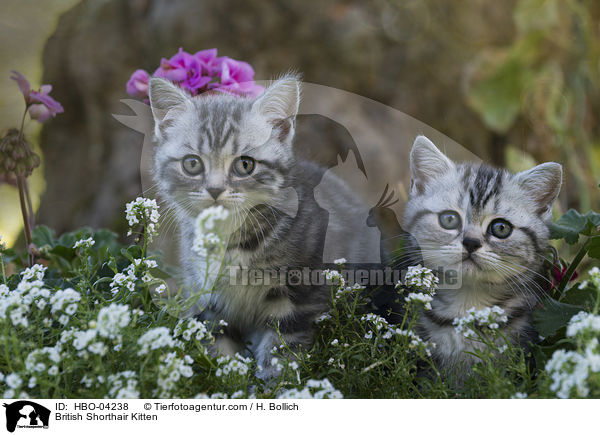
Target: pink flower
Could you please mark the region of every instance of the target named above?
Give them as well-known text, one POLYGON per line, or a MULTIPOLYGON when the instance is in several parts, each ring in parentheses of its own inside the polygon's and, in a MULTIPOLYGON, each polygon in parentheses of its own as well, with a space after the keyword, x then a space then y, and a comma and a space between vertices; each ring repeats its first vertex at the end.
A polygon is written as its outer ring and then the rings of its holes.
POLYGON ((178 53, 168 60, 163 58, 159 68, 155 71, 154 76, 164 78, 176 83, 181 87, 188 90, 192 95, 196 94, 198 90, 208 84, 213 78, 209 75, 205 75, 206 67, 199 58, 184 51, 181 47, 178 53))
POLYGON ((220 58, 217 57, 217 48, 212 48, 214 49, 210 49, 199 51, 193 55, 202 63, 203 69, 203 73, 211 77, 215 76, 219 70, 219 62, 220 58))
POLYGON ((131 76, 129 80, 126 85, 127 93, 135 97, 144 98, 148 98, 149 78, 150 80, 149 74, 144 70, 138 68, 131 76))
POLYGON ((15 80, 24 96, 27 107, 31 118, 36 120, 41 123, 46 121, 57 114, 65 112, 62 105, 51 97, 49 95, 52 89, 52 85, 42 85, 40 91, 31 90, 30 85, 26 78, 20 73, 17 71, 12 71, 11 79, 15 80))
POLYGON ((255 97, 262 93, 264 89, 262 86, 255 84, 253 79, 255 73, 251 65, 245 62, 232 59, 228 57, 221 57, 219 61, 220 70, 219 75, 220 81, 218 82, 209 84, 209 89, 214 89, 218 91, 239 95, 246 95, 251 97, 255 97))

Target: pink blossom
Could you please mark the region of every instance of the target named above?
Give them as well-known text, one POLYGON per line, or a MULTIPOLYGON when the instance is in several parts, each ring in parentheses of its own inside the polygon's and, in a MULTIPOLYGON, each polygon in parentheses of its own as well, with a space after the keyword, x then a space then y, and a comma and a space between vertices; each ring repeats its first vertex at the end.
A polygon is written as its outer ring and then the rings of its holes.
POLYGON ((176 83, 181 87, 188 90, 194 96, 197 90, 203 87, 211 81, 212 77, 208 75, 203 75, 206 69, 199 58, 184 51, 181 47, 178 53, 169 59, 162 59, 160 66, 155 72, 154 76, 168 79, 176 83))
POLYGON ((144 98, 148 97, 149 79, 150 79, 149 75, 146 71, 142 69, 137 69, 131 76, 129 80, 126 85, 127 93, 135 97, 144 98))
POLYGON ((193 55, 202 63, 203 69, 204 74, 212 77, 218 73, 219 69, 219 62, 220 58, 217 57, 217 48, 212 48, 214 49, 210 49, 199 51, 193 55))
MULTIPOLYGON (((207 90, 213 90, 236 95, 258 96, 265 88, 254 83, 254 70, 248 63, 225 57, 217 57, 217 49, 215 48, 199 51, 192 55, 180 48, 177 54, 168 59, 163 58, 158 69, 154 72, 154 76, 167 79, 181 87, 193 96, 207 90)), ((126 87, 128 93, 133 96, 148 99, 148 85, 150 77, 146 71, 139 69, 131 75, 126 87)))
POLYGON ((52 85, 42 85, 40 91, 31 90, 30 85, 26 78, 20 73, 17 71, 12 71, 11 79, 15 80, 24 96, 27 107, 31 118, 36 120, 41 123, 42 123, 53 117, 58 113, 63 113, 64 111, 62 105, 51 97, 49 95, 52 89, 52 85))
POLYGON ((237 95, 246 95, 251 97, 255 97, 262 93, 263 87, 255 84, 253 80, 254 76, 254 71, 251 65, 246 62, 240 61, 226 57, 221 57, 219 61, 220 70, 219 74, 220 82, 212 83, 207 87, 220 91, 237 95))

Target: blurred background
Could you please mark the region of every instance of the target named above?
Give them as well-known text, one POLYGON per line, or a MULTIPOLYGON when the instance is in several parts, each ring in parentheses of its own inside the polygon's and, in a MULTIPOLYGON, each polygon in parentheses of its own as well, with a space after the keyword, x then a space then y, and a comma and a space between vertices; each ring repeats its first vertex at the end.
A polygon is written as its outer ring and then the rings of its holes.
MULTIPOLYGON (((24 105, 16 84, 8 78, 13 68, 26 75, 36 90, 42 82, 54 85, 52 96, 63 104, 65 112, 41 127, 29 120, 25 131, 31 142, 39 145, 43 163, 31 179, 38 222, 54 228, 58 233, 85 225, 121 230, 126 223, 122 217, 123 205, 141 192, 139 166, 143 137, 115 120, 110 114, 128 112, 119 100, 128 97, 124 86, 132 72, 140 67, 153 72, 162 57, 170 57, 181 47, 190 52, 216 47, 220 54, 249 62, 256 69, 256 79, 267 79, 292 68, 302 72, 305 81, 353 92, 395 108, 431 126, 487 162, 517 171, 550 159, 564 164, 566 177, 559 209, 577 208, 582 211, 600 208, 600 2, 589 0, 478 0, 449 2, 440 0, 313 1, 203 0, 2 0, 0 63, 0 129, 18 126, 24 105)), ((18 197, 15 188, 0 184, 0 233, 10 245, 20 236, 21 227, 18 197)), ((370 115, 357 110, 356 118, 370 115)))

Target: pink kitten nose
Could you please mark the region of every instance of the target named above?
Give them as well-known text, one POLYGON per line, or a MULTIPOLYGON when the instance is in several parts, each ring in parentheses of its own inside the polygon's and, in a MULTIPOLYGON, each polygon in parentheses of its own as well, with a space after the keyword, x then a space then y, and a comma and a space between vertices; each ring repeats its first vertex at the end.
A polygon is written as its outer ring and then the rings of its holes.
POLYGON ((214 200, 216 201, 219 196, 225 189, 223 188, 216 188, 213 187, 205 189, 207 190, 207 191, 214 200))
POLYGON ((481 247, 482 245, 480 240, 478 239, 466 237, 467 238, 464 238, 462 242, 464 246, 469 253, 470 254, 481 247))

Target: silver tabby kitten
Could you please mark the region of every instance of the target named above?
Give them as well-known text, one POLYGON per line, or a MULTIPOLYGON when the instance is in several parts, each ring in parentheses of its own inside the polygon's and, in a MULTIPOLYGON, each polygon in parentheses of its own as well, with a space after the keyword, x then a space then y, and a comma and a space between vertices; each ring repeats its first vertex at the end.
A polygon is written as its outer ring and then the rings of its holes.
MULTIPOLYGON (((187 284, 196 291, 204 281, 201 262, 192 250, 194 219, 204 208, 218 204, 229 210, 234 217, 244 221, 230 237, 225 260, 226 265, 257 270, 301 269, 305 267, 322 270, 323 241, 327 230, 327 213, 316 204, 312 190, 322 173, 314 164, 296 159, 293 149, 295 123, 300 97, 300 85, 296 76, 286 76, 275 82, 257 99, 218 94, 191 97, 163 79, 152 79, 150 83, 150 99, 155 121, 155 137, 157 144, 154 171, 159 193, 175 211, 180 230, 180 257, 187 284), (297 199, 297 211, 291 213, 282 212, 289 205, 291 189, 297 199)), ((268 378, 276 373, 271 364, 271 349, 281 343, 274 329, 277 325, 286 343, 291 347, 306 346, 312 342, 312 322, 328 307, 329 287, 325 285, 262 283, 251 285, 229 285, 226 278, 203 302, 206 307, 200 318, 227 321, 226 335, 218 339, 217 346, 221 352, 230 355, 243 350, 247 344, 263 369, 262 376, 268 378)), ((357 200, 339 179, 320 192, 331 206, 351 219, 355 219, 352 212, 357 200)), ((354 239, 334 236, 346 253, 360 251, 360 236, 354 239)), ((331 233, 344 229, 329 228, 331 233)))
POLYGON ((454 163, 441 152, 425 136, 418 136, 410 154, 411 186, 404 217, 405 229, 416 238, 426 267, 436 270, 441 268, 458 270, 462 277, 462 287, 458 289, 440 288, 434 297, 431 311, 424 311, 419 326, 422 337, 436 343, 434 357, 443 368, 456 369, 473 362, 473 357, 467 354, 476 344, 454 330, 453 318, 463 317, 469 308, 474 307, 478 310, 496 305, 504 309, 509 321, 503 327, 503 334, 523 346, 536 338, 531 323, 531 312, 539 297, 545 282, 543 274, 544 254, 547 249, 552 206, 560 191, 562 180, 562 165, 550 162, 516 174, 482 164, 454 163))

